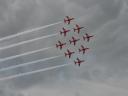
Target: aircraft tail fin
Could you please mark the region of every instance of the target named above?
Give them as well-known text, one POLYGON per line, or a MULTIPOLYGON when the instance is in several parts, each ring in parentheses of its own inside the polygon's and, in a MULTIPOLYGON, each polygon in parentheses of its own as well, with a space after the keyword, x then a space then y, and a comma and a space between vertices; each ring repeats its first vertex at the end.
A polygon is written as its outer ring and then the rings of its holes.
POLYGON ((60 35, 62 35, 62 31, 60 31, 60 35))
POLYGON ((80 68, 80 64, 78 64, 79 66, 80 68))
POLYGON ((85 38, 87 37, 83 36, 83 40, 87 39, 85 38))
POLYGON ((74 33, 76 31, 75 27, 74 29, 73 27, 74 33))
POLYGON ((56 43, 56 48, 58 48, 58 45, 56 43))
POLYGON ((74 62, 75 66, 77 62, 75 60, 74 62))
POLYGON ((66 58, 67 55, 66 52, 65 54, 64 52, 66 58))
POLYGON ((79 49, 79 52, 81 52, 81 49, 79 49))
POLYGON ((66 19, 64 19, 64 23, 66 23, 66 19))
POLYGON ((69 39, 70 45, 72 43, 71 39, 70 41, 69 39))

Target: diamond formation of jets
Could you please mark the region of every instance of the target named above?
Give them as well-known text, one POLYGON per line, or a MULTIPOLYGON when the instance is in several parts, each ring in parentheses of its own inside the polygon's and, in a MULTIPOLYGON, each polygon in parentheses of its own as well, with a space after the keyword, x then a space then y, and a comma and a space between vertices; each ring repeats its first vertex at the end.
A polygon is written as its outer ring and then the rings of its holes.
MULTIPOLYGON (((57 45, 56 43, 56 48, 60 47, 59 48, 61 51, 62 49, 65 50, 66 48, 66 51, 64 52, 64 56, 69 58, 70 59, 71 59, 73 54, 73 56, 76 55, 77 55, 81 53, 82 53, 83 56, 90 48, 83 46, 86 44, 80 44, 82 45, 78 48, 75 49, 79 49, 75 51, 71 51, 74 49, 70 49, 69 51, 69 47, 67 46, 71 45, 72 46, 73 44, 73 47, 76 47, 76 44, 80 42, 81 40, 89 42, 92 37, 95 37, 92 35, 88 35, 90 34, 86 33, 82 36, 82 40, 79 35, 77 38, 76 36, 72 35, 71 38, 68 39, 69 42, 66 42, 67 40, 66 36, 67 38, 68 34, 66 34, 70 32, 73 31, 72 33, 77 32, 75 33, 79 33, 76 35, 82 34, 81 30, 86 27, 81 27, 80 25, 76 24, 75 23, 75 27, 70 29, 68 29, 64 27, 62 29, 60 32, 60 35, 65 37, 66 38, 66 40, 65 43, 64 43, 59 40, 58 41, 57 45), (67 50, 66 47, 67 47, 68 47, 67 50), (65 48, 63 48, 64 46, 65 48)), ((78 55, 77 57, 74 61, 74 64, 79 66, 86 61, 81 59, 78 57, 78 55)), ((70 25, 72 20, 74 20, 74 18, 67 16, 64 18, 64 23, 68 25, 70 25)))

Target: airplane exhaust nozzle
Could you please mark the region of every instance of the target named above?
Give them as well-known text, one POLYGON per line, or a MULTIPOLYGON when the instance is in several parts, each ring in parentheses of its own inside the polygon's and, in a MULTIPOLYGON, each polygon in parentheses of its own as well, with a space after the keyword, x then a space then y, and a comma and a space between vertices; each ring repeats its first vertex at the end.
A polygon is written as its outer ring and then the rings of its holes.
POLYGON ((75 66, 77 62, 75 60, 74 62, 75 66))
POLYGON ((72 43, 71 39, 70 41, 69 39, 70 45, 72 43))
POLYGON ((67 56, 66 52, 65 54, 65 58, 67 56))
POLYGON ((57 49, 58 47, 58 45, 56 44, 57 49))
POLYGON ((74 30, 73 28, 74 32, 76 31, 75 27, 74 30))
POLYGON ((79 49, 79 52, 81 52, 81 49, 79 49))
POLYGON ((60 31, 61 36, 62 34, 62 32, 60 31))
POLYGON ((83 36, 83 40, 85 40, 87 38, 83 36))
POLYGON ((66 23, 66 19, 64 19, 64 23, 66 23))

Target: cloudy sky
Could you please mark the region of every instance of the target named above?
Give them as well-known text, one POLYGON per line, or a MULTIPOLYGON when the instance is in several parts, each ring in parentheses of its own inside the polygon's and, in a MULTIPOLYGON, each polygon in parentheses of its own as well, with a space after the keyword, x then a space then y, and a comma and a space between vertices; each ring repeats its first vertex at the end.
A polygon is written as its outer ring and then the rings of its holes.
MULTIPOLYGON (((77 19, 68 27, 71 28, 75 23, 88 27, 88 30, 83 30, 80 36, 86 31, 91 34, 95 35, 94 39, 88 44, 87 44, 91 49, 86 56, 83 56, 86 62, 79 67, 72 65, 52 70, 21 77, 4 81, 0 81, 0 96, 87 96, 128 96, 128 59, 128 31, 128 0, 0 0, 0 38, 1 38, 27 30, 49 24, 58 22, 63 20, 64 16, 68 16, 67 15, 75 17, 77 19)), ((58 36, 53 36, 53 37, 40 40, 21 45, 11 48, 0 50, 0 59, 36 50, 43 48, 54 46, 55 42, 59 39, 65 40, 58 36)), ((62 56, 57 58, 27 66, 5 71, 0 73, 0 78, 17 74, 31 71, 62 64, 71 62, 62 56)), ((0 68, 7 67, 33 61, 44 58, 61 55, 63 53, 53 48, 51 49, 33 54, 19 57, 12 60, 8 60, 0 63, 0 68)), ((31 33, 15 37, 11 39, 0 41, 0 47, 6 46, 27 40, 33 39, 39 37, 56 33, 65 25, 59 24, 42 30, 31 32, 31 33)), ((82 42, 83 45, 87 43, 82 42)))

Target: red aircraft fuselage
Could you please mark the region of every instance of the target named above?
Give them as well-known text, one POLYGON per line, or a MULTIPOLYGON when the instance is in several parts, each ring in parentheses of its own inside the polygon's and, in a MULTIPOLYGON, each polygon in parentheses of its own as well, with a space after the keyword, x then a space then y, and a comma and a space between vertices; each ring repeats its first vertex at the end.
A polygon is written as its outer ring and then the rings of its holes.
POLYGON ((75 19, 68 16, 67 15, 64 19, 64 23, 70 24, 72 20, 73 20, 75 19))
POLYGON ((89 39, 95 36, 91 35, 90 35, 86 33, 84 37, 83 35, 83 38, 84 42, 87 38, 87 42, 89 42, 91 40, 89 39))
POLYGON ((68 30, 63 27, 62 30, 64 31, 60 31, 61 36, 63 33, 65 38, 65 36, 66 36, 69 31, 70 33, 70 30, 68 30))
POLYGON ((75 66, 77 63, 80 67, 80 64, 84 62, 84 60, 80 60, 78 57, 75 62, 74 60, 75 66))
POLYGON ((67 55, 70 59, 72 55, 73 54, 76 52, 71 52, 68 48, 66 53, 65 51, 65 58, 67 55))
POLYGON ((70 44, 73 44, 75 46, 77 41, 81 40, 80 39, 76 39, 76 38, 72 36, 72 40, 69 40, 70 44))
POLYGON ((81 47, 79 50, 79 52, 83 52, 84 55, 86 51, 90 49, 91 48, 84 47, 82 44, 81 47))
POLYGON ((57 45, 56 43, 56 48, 58 48, 59 46, 60 50, 62 50, 63 46, 67 44, 65 43, 61 43, 59 40, 57 45))
POLYGON ((81 29, 85 28, 84 27, 80 27, 80 26, 76 24, 76 27, 75 25, 76 28, 73 28, 75 33, 76 31, 79 35, 81 29))

